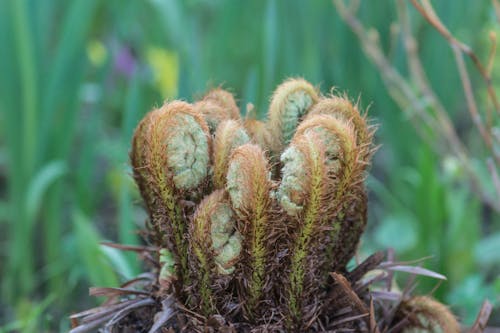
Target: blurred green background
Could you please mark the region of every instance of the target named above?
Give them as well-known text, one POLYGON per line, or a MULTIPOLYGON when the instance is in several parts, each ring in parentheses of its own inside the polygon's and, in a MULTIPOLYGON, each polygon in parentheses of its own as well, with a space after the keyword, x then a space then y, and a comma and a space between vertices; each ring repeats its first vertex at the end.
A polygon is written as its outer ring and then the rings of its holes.
MULTIPOLYGON (((500 291, 500 217, 472 194, 460 165, 450 156, 439 155, 418 137, 405 114, 392 102, 375 67, 366 58, 358 41, 336 12, 330 0, 268 0, 251 1, 211 0, 1 0, 0 11, 0 332, 57 332, 69 329, 68 315, 99 303, 88 296, 88 286, 114 286, 142 270, 136 257, 99 245, 105 239, 132 245, 141 242, 136 232, 145 219, 127 160, 132 131, 139 120, 151 107, 161 105, 165 99, 180 98, 193 101, 209 88, 222 84, 234 92, 244 113, 247 103, 253 103, 259 115, 264 116, 273 88, 287 77, 301 76, 318 85, 325 94, 334 86, 356 98, 380 127, 377 133, 378 150, 368 182, 370 193, 370 218, 362 249, 363 256, 378 249, 395 248, 398 259, 407 260, 433 255, 424 265, 449 277, 434 293, 470 324, 485 297, 498 304, 500 291)), ((425 24, 415 11, 411 11, 415 34, 421 46, 420 54, 432 85, 452 117, 460 135, 470 148, 484 155, 467 111, 451 51, 439 34, 425 24)), ((500 29, 490 1, 443 1, 435 2, 436 9, 451 31, 475 48, 481 58, 486 58, 489 48, 487 32, 500 29)), ((406 73, 405 54, 400 40, 390 32, 396 13, 395 1, 363 1, 358 15, 365 25, 378 28, 382 44, 395 67, 406 73)), ((419 289, 425 294, 438 284, 435 280, 421 278, 419 289)))

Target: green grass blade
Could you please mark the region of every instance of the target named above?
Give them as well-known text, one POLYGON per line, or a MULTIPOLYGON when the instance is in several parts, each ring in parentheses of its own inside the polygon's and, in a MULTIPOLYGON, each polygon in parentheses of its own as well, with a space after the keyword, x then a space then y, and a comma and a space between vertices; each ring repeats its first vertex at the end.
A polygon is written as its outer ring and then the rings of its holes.
POLYGON ((76 237, 77 250, 82 261, 90 283, 95 286, 115 286, 119 283, 116 276, 109 268, 109 264, 100 244, 102 238, 93 227, 91 222, 81 212, 75 211, 73 214, 73 231, 76 237))
POLYGON ((35 166, 36 147, 37 127, 38 118, 37 113, 38 93, 38 89, 37 85, 38 79, 36 71, 34 57, 35 53, 33 47, 34 43, 34 39, 31 32, 31 21, 26 0, 21 0, 17 1, 10 1, 14 24, 15 46, 18 54, 22 88, 21 87, 23 118, 22 133, 24 134, 23 149, 23 163, 25 175, 30 175, 35 166))
POLYGON ((78 97, 81 78, 81 68, 85 53, 85 44, 97 11, 99 2, 95 0, 77 0, 72 2, 65 14, 62 26, 58 29, 61 33, 55 56, 50 64, 51 72, 44 93, 42 108, 42 120, 40 131, 40 140, 39 159, 49 153, 50 143, 57 145, 71 140, 63 135, 69 133, 63 130, 73 123, 62 121, 69 117, 73 118, 78 109, 75 101, 78 97), (55 129, 60 129, 55 138, 52 134, 55 129))
POLYGON ((67 164, 63 161, 59 160, 50 162, 40 169, 28 186, 26 202, 26 209, 29 221, 33 221, 40 210, 43 200, 43 198, 47 191, 50 185, 63 176, 68 172, 67 164))

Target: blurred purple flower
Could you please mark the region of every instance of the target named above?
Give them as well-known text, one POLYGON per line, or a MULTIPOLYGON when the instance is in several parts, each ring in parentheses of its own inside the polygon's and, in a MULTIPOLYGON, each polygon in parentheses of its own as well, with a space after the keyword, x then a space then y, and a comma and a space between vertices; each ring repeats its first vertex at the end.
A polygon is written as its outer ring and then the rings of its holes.
POLYGON ((129 78, 133 73, 135 69, 136 65, 136 59, 131 49, 127 45, 119 48, 117 52, 115 52, 114 59, 114 69, 119 73, 129 78))

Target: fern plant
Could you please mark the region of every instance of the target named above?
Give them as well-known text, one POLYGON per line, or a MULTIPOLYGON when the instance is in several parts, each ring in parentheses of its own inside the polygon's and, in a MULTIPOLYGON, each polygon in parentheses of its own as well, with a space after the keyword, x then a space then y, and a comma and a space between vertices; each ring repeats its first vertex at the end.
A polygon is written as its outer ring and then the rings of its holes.
POLYGON ((405 293, 377 289, 376 282, 388 280, 382 268, 392 267, 381 253, 375 254, 353 269, 348 270, 347 264, 354 255, 367 221, 367 195, 363 181, 374 150, 373 141, 374 128, 346 96, 323 96, 314 86, 302 79, 290 79, 281 84, 272 95, 267 121, 241 119, 233 96, 222 88, 214 89, 193 105, 180 101, 168 102, 146 115, 136 129, 130 154, 135 178, 149 216, 145 236, 148 246, 136 248, 121 246, 141 253, 151 267, 150 271, 118 288, 94 288, 91 293, 110 297, 103 307, 72 316, 76 323, 72 333, 87 331, 101 325, 106 333, 133 330, 144 332, 316 332, 343 330, 363 332, 381 332, 393 328, 406 332, 459 332, 458 324, 451 313, 441 304, 427 297, 410 297, 405 293))

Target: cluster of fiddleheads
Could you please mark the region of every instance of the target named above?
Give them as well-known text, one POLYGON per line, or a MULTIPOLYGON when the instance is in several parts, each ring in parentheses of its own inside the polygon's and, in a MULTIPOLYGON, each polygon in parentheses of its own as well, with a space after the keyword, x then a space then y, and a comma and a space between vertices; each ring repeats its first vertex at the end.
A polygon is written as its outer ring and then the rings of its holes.
MULTIPOLYGON (((344 96, 335 95, 323 96, 314 86, 302 79, 290 79, 280 85, 272 95, 267 120, 242 119, 233 96, 223 89, 215 88, 194 104, 177 101, 169 102, 147 114, 136 129, 132 144, 131 159, 135 178, 149 214, 149 240, 158 250, 158 287, 154 292, 158 299, 174 296, 184 308, 205 318, 204 326, 215 316, 222 316, 225 323, 243 322, 253 326, 290 330, 321 330, 340 307, 331 304, 340 282, 330 274, 350 276, 346 265, 354 255, 367 221, 367 197, 364 180, 374 149, 372 142, 374 130, 356 104, 344 96)), ((421 328, 438 332, 441 328, 450 333, 457 327, 453 317, 441 304, 426 298, 413 298, 402 303, 398 312, 415 314, 407 332, 421 328)), ((343 277, 346 285, 357 283, 343 277)))

